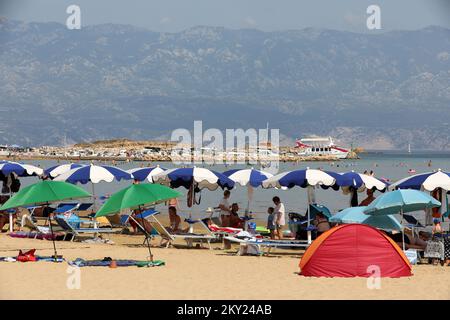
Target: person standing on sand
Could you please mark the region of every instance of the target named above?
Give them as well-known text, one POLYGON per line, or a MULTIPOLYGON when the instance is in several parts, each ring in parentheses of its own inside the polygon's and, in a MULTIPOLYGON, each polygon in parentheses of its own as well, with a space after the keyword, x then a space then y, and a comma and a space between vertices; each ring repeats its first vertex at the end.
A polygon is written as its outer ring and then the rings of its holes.
POLYGON ((360 206, 367 206, 371 203, 377 198, 373 196, 374 192, 372 189, 367 189, 366 193, 367 195, 367 196, 364 200, 363 199, 359 205, 360 206))
POLYGON ((229 227, 230 225, 230 215, 231 213, 229 201, 230 195, 231 194, 229 190, 225 190, 223 196, 223 198, 220 203, 218 207, 221 211, 220 213, 222 225, 222 227, 229 227))
POLYGON ((270 234, 270 239, 275 239, 275 233, 274 214, 274 209, 273 207, 269 207, 267 211, 268 215, 267 222, 267 227, 265 227, 269 230, 270 234))
POLYGON ((274 196, 272 200, 275 205, 274 212, 275 232, 275 236, 279 239, 281 240, 283 236, 282 235, 282 230, 285 224, 285 207, 278 196, 274 196))

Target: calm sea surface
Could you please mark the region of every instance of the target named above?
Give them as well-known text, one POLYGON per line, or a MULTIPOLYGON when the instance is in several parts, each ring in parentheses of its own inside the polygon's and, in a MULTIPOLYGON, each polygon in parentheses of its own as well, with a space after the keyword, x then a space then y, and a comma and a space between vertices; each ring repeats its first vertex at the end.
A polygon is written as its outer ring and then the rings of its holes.
MULTIPOLYGON (((405 153, 385 152, 362 154, 360 160, 345 160, 337 162, 302 162, 298 164, 292 163, 281 163, 279 172, 307 168, 320 168, 341 173, 353 170, 357 172, 374 171, 377 177, 388 178, 393 182, 409 175, 408 170, 413 168, 418 173, 439 169, 450 170, 450 153, 428 152, 405 153)), ((289 190, 264 189, 260 188, 255 189, 251 209, 259 218, 265 218, 267 207, 272 206, 271 198, 277 194, 285 204, 287 212, 305 212, 307 207, 306 189, 296 187, 289 190)), ((186 196, 180 199, 180 204, 183 211, 179 213, 183 216, 201 217, 205 215, 206 208, 218 206, 223 192, 219 189, 215 191, 202 190, 201 204, 192 208, 186 208, 186 196)), ((327 206, 333 213, 349 206, 349 196, 343 195, 341 191, 335 191, 331 189, 323 190, 319 188, 316 193, 317 202, 327 206)), ((113 182, 109 183, 103 182, 95 185, 95 195, 100 196, 113 193, 130 184, 130 181, 113 182)), ((232 191, 231 202, 237 202, 244 211, 247 204, 247 188, 237 185, 232 191)), ((170 163, 156 163, 133 162, 123 163, 118 162, 117 166, 125 170, 137 167, 158 164, 162 167, 169 168, 175 167, 170 163)), ((251 166, 241 165, 231 166, 217 165, 211 166, 204 166, 220 172, 234 168, 248 168, 251 166)), ((45 168, 55 165, 57 161, 27 161, 33 164, 45 168)), ((21 178, 22 186, 37 182, 36 177, 21 178)), ((92 191, 91 183, 82 186, 91 193, 92 191)), ((160 204, 159 208, 161 212, 166 213, 166 208, 160 204)), ((360 193, 359 200, 365 198, 365 193, 360 193)), ((186 195, 186 189, 178 189, 186 195)))

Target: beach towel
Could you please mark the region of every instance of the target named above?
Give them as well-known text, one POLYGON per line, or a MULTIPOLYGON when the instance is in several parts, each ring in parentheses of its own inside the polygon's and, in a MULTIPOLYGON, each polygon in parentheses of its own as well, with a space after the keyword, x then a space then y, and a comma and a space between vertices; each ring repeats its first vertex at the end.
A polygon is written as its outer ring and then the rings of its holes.
POLYGON ((424 254, 425 259, 426 258, 437 258, 441 260, 444 260, 444 245, 443 241, 435 240, 428 240, 424 254))
MULTIPOLYGON (((35 260, 36 262, 41 261, 55 262, 55 261, 54 257, 48 256, 35 256, 36 260, 35 260)), ((0 262, 18 262, 17 257, 0 257, 0 262)), ((61 262, 65 261, 65 259, 59 256, 58 256, 56 260, 56 262, 61 262)))
POLYGON ((240 228, 224 227, 219 227, 214 225, 210 225, 209 228, 212 232, 224 232, 232 234, 238 233, 244 230, 240 228))
POLYGON ((13 232, 9 233, 10 238, 11 237, 18 238, 28 238, 44 240, 52 240, 52 236, 54 240, 58 240, 63 237, 64 237, 64 234, 59 232, 54 232, 53 235, 51 234, 36 232, 32 232, 16 231, 18 232, 13 232))
MULTIPOLYGON (((115 260, 117 267, 137 266, 138 267, 150 267, 161 266, 165 265, 165 262, 160 260, 150 261, 143 261, 123 259, 115 260)), ((109 267, 112 260, 106 258, 102 260, 86 260, 78 258, 73 261, 68 261, 69 265, 73 266, 82 267, 94 266, 109 267)))
POLYGON ((444 253, 445 259, 450 259, 450 239, 449 237, 445 237, 444 240, 444 253))

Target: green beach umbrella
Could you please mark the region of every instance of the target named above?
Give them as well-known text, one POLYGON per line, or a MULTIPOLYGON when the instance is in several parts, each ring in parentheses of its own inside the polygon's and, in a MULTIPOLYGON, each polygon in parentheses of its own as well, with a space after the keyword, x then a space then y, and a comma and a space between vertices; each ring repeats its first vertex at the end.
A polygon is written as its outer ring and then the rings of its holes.
POLYGON ((103 205, 96 214, 95 217, 105 216, 115 214, 125 209, 136 209, 161 202, 181 196, 181 193, 163 185, 145 183, 147 184, 133 184, 113 194, 103 205))
MULTIPOLYGON (((125 209, 140 209, 146 206, 156 204, 171 199, 176 198, 182 195, 181 193, 163 185, 145 183, 147 184, 133 184, 115 193, 107 200, 96 214, 95 217, 98 217, 115 214, 125 209)), ((153 254, 152 256, 149 240, 149 236, 143 225, 143 230, 145 235, 145 239, 148 248, 150 261, 153 261, 153 254)), ((144 219, 142 215, 140 215, 143 224, 144 223, 144 219)), ((137 221, 131 216, 135 222, 137 221)))
POLYGON ((66 182, 58 181, 44 180, 26 187, 22 189, 7 201, 0 207, 0 210, 5 210, 13 208, 35 205, 44 205, 49 203, 71 199, 75 199, 87 197, 91 197, 91 194, 79 187, 66 182))
MULTIPOLYGON (((65 200, 82 198, 87 197, 91 197, 91 194, 79 187, 66 182, 58 181, 44 180, 26 187, 22 189, 7 201, 0 207, 0 210, 5 210, 14 208, 23 207, 34 205, 47 205, 52 202, 56 202, 65 200)), ((49 215, 49 225, 52 236, 55 258, 55 262, 57 259, 57 254, 53 231, 49 215)))

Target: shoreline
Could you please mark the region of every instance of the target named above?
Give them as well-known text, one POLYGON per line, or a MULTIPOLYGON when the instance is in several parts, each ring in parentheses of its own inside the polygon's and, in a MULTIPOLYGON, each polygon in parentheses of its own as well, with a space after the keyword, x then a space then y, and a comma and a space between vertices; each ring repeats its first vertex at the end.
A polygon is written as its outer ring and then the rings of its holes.
MULTIPOLYGON (((169 156, 134 157, 110 157, 88 156, 59 156, 17 155, 13 155, 11 156, 0 156, 0 160, 13 161, 24 161, 43 160, 66 161, 76 162, 81 161, 100 161, 109 162, 113 161, 118 162, 182 162, 187 160, 185 159, 173 159, 169 156)), ((280 156, 279 159, 262 158, 257 160, 253 159, 240 160, 236 159, 213 159, 204 157, 203 161, 192 159, 186 159, 192 163, 217 164, 231 163, 238 164, 254 164, 264 162, 278 161, 281 162, 307 162, 312 161, 319 162, 323 161, 325 162, 349 160, 356 160, 360 159, 358 156, 350 157, 343 159, 331 156, 314 156, 306 157, 302 156, 290 157, 280 156)))

